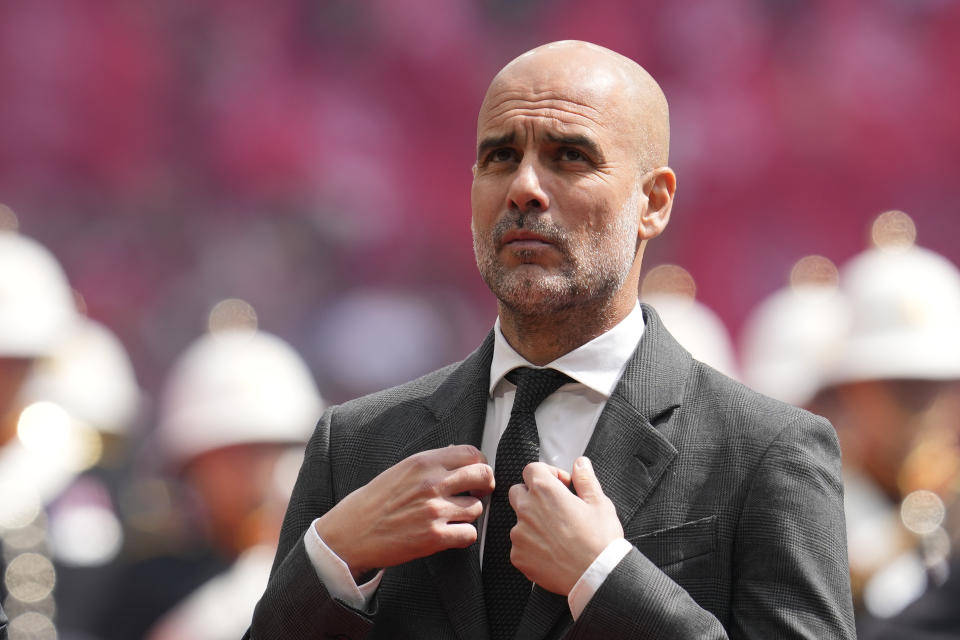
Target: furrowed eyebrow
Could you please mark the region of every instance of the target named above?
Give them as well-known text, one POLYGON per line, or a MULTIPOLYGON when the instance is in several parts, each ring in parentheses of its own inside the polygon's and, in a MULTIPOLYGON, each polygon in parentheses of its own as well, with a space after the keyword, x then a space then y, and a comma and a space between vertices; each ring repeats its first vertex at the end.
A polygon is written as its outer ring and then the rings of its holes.
POLYGON ((546 140, 552 143, 566 146, 579 147, 586 150, 592 156, 596 162, 603 162, 603 155, 598 145, 591 139, 585 136, 579 135, 562 135, 560 136, 549 133, 545 135, 546 140))
POLYGON ((477 151, 477 160, 480 161, 489 150, 505 145, 514 143, 516 137, 514 133, 510 133, 499 137, 493 138, 486 138, 479 143, 477 151))

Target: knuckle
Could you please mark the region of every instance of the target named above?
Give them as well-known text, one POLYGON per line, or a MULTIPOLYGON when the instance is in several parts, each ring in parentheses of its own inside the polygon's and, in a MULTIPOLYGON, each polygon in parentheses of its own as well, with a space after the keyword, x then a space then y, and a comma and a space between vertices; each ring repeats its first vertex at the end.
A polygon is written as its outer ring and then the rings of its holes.
POLYGON ((527 486, 529 487, 530 491, 537 492, 546 490, 549 486, 549 484, 544 478, 537 476, 527 481, 527 486))
POLYGON ((443 501, 435 499, 431 499, 424 503, 424 508, 426 517, 431 520, 435 520, 444 515, 445 510, 443 501))
POLYGON ((431 464, 426 452, 420 452, 406 459, 406 461, 414 472, 420 472, 428 468, 431 464))
POLYGON ((438 495, 440 492, 441 484, 441 480, 435 476, 431 475, 428 475, 421 478, 420 483, 420 489, 423 494, 432 495, 438 495))
POLYGON ((525 561, 524 554, 515 547, 511 549, 510 556, 511 564, 527 576, 527 571, 528 567, 525 561))

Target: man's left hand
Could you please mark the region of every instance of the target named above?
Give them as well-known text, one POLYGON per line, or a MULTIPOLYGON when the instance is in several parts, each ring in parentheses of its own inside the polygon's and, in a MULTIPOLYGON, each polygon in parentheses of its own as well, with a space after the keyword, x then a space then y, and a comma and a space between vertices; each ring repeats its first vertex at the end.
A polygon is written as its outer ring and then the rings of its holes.
POLYGON ((603 492, 589 459, 581 457, 576 460, 571 474, 546 464, 538 462, 528 464, 523 473, 523 484, 514 485, 509 492, 510 503, 517 515, 517 524, 511 531, 512 550, 510 558, 513 565, 539 586, 552 592, 566 596, 580 577, 611 541, 623 537, 623 530, 612 502, 603 492), (571 482, 576 495, 570 491, 571 482))

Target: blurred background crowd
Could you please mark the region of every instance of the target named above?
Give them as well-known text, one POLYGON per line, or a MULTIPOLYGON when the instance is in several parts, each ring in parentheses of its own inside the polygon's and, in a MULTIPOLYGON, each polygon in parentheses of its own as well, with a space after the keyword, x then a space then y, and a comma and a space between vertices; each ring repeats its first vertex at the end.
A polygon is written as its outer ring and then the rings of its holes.
POLYGON ((863 638, 911 638, 905 629, 956 600, 958 524, 960 405, 960 82, 960 3, 950 0, 885 0, 869 3, 763 0, 643 2, 347 0, 201 1, 37 0, 0 5, 0 596, 15 638, 236 638, 261 589, 301 451, 323 406, 395 384, 467 355, 494 323, 495 302, 476 272, 469 231, 469 189, 477 109, 489 79, 504 62, 532 46, 563 37, 592 40, 638 60, 661 82, 672 107, 672 164, 679 177, 678 199, 666 234, 648 247, 642 296, 660 311, 668 328, 698 357, 768 394, 830 417, 844 447, 851 571, 863 638))

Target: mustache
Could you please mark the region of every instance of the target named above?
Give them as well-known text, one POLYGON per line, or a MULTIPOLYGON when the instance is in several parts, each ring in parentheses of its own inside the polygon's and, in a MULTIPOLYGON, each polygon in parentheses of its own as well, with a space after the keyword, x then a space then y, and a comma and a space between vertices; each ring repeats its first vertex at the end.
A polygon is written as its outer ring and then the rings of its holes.
POLYGON ((503 246, 503 236, 508 232, 521 229, 538 235, 561 250, 565 252, 567 244, 565 232, 560 228, 545 221, 541 218, 522 215, 512 215, 508 213, 501 218, 493 227, 492 233, 495 247, 499 248, 503 246))

